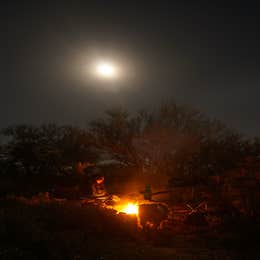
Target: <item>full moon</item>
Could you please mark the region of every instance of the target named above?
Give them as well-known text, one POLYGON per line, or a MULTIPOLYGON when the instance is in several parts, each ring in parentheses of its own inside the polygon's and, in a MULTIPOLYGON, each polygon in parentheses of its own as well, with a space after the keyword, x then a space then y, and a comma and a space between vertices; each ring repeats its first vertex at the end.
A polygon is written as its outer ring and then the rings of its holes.
POLYGON ((118 73, 116 66, 114 64, 106 62, 98 62, 96 66, 96 72, 97 76, 104 78, 111 79, 116 78, 117 76, 117 71, 118 73))

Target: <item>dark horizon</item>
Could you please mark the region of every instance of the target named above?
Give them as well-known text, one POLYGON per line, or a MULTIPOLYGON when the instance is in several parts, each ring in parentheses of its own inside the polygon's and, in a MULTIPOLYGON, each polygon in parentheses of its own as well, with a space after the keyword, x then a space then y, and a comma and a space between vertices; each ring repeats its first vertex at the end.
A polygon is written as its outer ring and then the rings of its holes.
POLYGON ((258 100, 260 93, 259 82, 260 52, 258 47, 260 42, 259 31, 259 6, 248 3, 237 2, 235 6, 226 3, 224 7, 219 4, 178 4, 167 1, 160 3, 156 1, 143 2, 127 1, 123 4, 118 1, 102 1, 74 2, 70 4, 44 1, 40 4, 32 1, 13 1, 2 6, 1 64, 2 70, 0 104, 0 128, 19 123, 39 124, 51 122, 63 124, 85 125, 85 122, 99 116, 105 109, 120 105, 131 111, 142 108, 153 109, 163 101, 171 99, 199 110, 210 117, 223 121, 226 125, 250 136, 260 136, 260 106, 258 100), (111 83, 90 82, 82 74, 82 65, 94 56, 103 56, 118 60, 125 66, 128 74, 124 81, 117 83, 121 87, 112 91, 108 88, 111 83))

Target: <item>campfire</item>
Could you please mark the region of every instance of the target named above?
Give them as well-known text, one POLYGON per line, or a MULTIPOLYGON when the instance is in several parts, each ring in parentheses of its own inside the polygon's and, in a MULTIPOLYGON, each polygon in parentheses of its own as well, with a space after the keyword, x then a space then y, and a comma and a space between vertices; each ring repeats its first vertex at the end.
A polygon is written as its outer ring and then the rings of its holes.
POLYGON ((129 203, 121 204, 117 205, 113 207, 118 213, 123 213, 131 215, 138 215, 138 213, 139 207, 137 203, 127 202, 129 203))
POLYGON ((143 200, 134 200, 126 198, 120 198, 114 195, 107 200, 103 201, 100 205, 106 208, 115 210, 117 214, 125 214, 132 218, 134 216, 137 220, 137 225, 141 228, 145 228, 150 227, 148 228, 158 229, 163 221, 167 220, 168 214, 168 207, 166 204, 143 200))

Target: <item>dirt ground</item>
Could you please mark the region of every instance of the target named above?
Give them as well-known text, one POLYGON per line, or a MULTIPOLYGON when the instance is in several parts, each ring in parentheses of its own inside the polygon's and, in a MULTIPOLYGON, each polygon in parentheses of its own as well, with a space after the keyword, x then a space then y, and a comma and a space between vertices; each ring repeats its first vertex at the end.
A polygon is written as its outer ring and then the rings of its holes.
POLYGON ((112 211, 93 205, 84 205, 79 201, 62 201, 36 197, 31 199, 19 198, 1 199, 0 204, 0 259, 53 259, 57 260, 62 259, 98 259, 102 260, 125 259, 245 259, 260 259, 258 247, 253 242, 245 243, 250 237, 241 238, 242 233, 234 233, 198 228, 170 228, 171 225, 179 225, 176 221, 163 230, 147 233, 137 227, 135 217, 124 216, 116 214, 112 211))

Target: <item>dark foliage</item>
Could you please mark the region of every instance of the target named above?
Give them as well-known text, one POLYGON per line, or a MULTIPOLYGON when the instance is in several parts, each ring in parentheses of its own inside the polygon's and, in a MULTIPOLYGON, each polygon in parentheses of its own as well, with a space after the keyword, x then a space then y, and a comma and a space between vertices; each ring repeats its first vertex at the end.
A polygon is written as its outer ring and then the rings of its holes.
MULTIPOLYGON (((180 230, 182 235, 201 226, 214 233, 212 241, 222 243, 231 248, 238 247, 239 243, 246 243, 248 248, 253 248, 259 240, 259 194, 258 190, 260 179, 260 139, 249 140, 215 120, 210 120, 199 112, 172 102, 163 105, 153 113, 142 111, 132 116, 122 109, 109 110, 104 117, 91 123, 87 130, 69 126, 45 125, 40 127, 24 125, 7 128, 1 131, 5 141, 0 145, 0 197, 13 194, 21 197, 13 199, 1 201, 0 220, 0 259, 122 259, 122 255, 127 259, 142 259, 140 242, 146 239, 137 227, 135 219, 116 214, 112 211, 93 206, 83 207, 78 199, 90 195, 93 174, 102 160, 116 161, 120 167, 105 166, 101 167, 106 179, 107 188, 110 193, 122 192, 114 182, 127 183, 133 175, 137 176, 149 175, 150 180, 167 177, 169 187, 175 191, 169 203, 194 208, 202 201, 210 207, 202 212, 194 210, 183 222, 179 221, 176 211, 173 228, 151 235, 152 242, 172 246, 176 234, 169 230, 180 230), (75 200, 62 202, 56 198, 75 200), (48 192, 34 197, 38 192, 48 192), (223 232, 221 236, 215 234, 219 232, 223 232), (139 244, 132 247, 133 242, 139 244)), ((149 259, 160 258, 161 252, 150 253, 150 248, 144 255, 149 259)))

